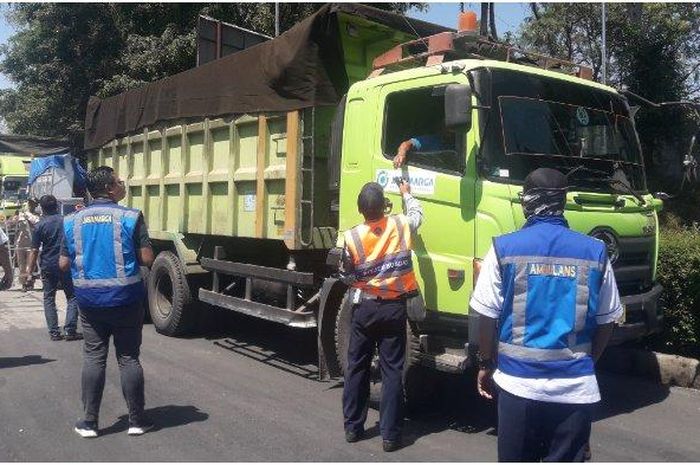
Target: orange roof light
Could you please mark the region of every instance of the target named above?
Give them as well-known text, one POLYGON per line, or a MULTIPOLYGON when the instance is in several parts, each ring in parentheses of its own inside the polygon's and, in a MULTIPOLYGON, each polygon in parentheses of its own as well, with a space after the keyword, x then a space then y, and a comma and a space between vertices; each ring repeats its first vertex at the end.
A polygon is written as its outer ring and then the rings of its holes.
POLYGON ((458 28, 459 32, 477 32, 478 28, 477 16, 475 12, 471 11, 468 11, 460 13, 458 23, 458 28))

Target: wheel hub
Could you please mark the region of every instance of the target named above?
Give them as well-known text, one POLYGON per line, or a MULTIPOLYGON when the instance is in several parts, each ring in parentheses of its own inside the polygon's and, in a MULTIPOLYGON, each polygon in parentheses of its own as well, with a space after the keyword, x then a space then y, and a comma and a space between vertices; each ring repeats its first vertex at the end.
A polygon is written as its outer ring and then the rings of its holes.
POLYGON ((167 273, 162 273, 157 279, 155 288, 156 290, 156 310, 161 317, 166 318, 172 313, 172 305, 173 289, 172 282, 167 273))

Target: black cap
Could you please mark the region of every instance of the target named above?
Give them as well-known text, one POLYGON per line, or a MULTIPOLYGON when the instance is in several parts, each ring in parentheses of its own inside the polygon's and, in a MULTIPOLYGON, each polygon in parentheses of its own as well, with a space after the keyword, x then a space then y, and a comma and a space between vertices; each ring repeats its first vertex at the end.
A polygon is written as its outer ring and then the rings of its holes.
POLYGON ((530 173, 525 179, 523 192, 526 193, 531 189, 535 188, 554 189, 560 189, 565 190, 568 185, 567 177, 558 170, 549 168, 538 168, 530 173))
POLYGON ((367 182, 362 188, 358 197, 358 209, 367 219, 375 219, 381 217, 384 211, 384 195, 383 188, 377 182, 367 182))

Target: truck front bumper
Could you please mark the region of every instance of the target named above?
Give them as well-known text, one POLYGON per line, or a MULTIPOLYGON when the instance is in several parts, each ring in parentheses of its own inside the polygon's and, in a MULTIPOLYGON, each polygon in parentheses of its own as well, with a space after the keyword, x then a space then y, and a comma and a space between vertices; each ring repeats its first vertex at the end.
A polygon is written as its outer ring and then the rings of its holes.
POLYGON ((624 319, 615 329, 610 344, 614 345, 633 340, 649 335, 661 332, 663 329, 663 316, 658 301, 663 289, 660 284, 656 284, 651 290, 641 294, 631 295, 622 297, 621 301, 625 309, 624 319))

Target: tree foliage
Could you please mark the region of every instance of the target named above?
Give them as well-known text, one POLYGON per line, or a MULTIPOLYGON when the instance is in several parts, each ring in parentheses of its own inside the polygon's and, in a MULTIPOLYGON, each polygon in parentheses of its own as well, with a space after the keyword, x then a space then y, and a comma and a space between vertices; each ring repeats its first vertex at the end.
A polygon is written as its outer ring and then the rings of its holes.
POLYGON ((694 357, 700 357, 700 231, 697 225, 683 227, 680 220, 671 215, 667 228, 660 234, 660 246, 658 263, 657 278, 664 288, 661 300, 665 318, 665 330, 652 340, 655 349, 662 351, 694 357))
MULTIPOLYGON (((196 47, 196 24, 198 15, 203 14, 259 32, 274 36, 274 3, 16 3, 7 7, 6 15, 17 31, 1 49, 0 70, 16 84, 16 88, 0 90, 0 115, 11 132, 45 136, 71 137, 76 143, 81 141, 86 104, 91 95, 106 97, 190 68, 195 65, 196 47)), ((323 4, 305 3, 280 3, 280 32, 284 31, 320 8, 323 4)), ((371 5, 404 13, 411 7, 426 8, 425 3, 380 3, 371 5)))
MULTIPOLYGON (((606 3, 607 17, 608 82, 614 85, 626 85, 632 90, 645 91, 650 95, 666 100, 696 94, 700 89, 700 77, 697 73, 700 68, 700 5, 691 3, 606 3)), ((525 46, 535 48, 545 53, 592 66, 595 80, 601 80, 602 58, 602 6, 598 3, 557 4, 553 3, 531 3, 531 15, 526 18, 520 32, 519 42, 525 46)))

